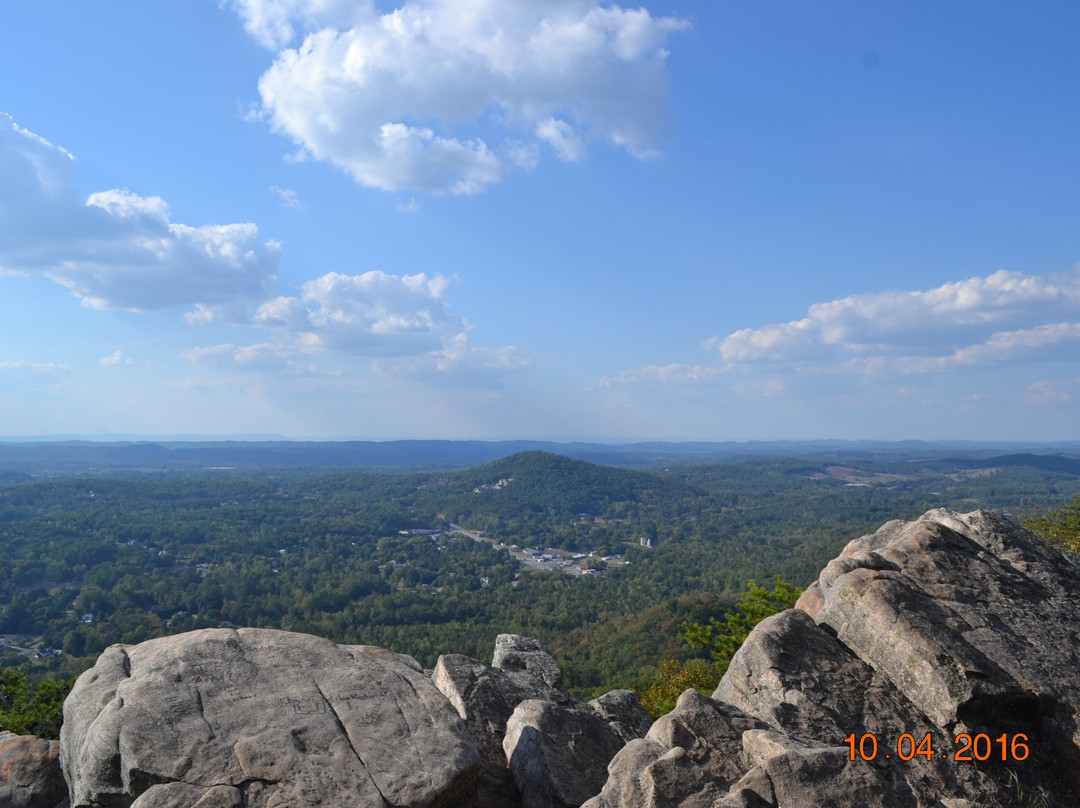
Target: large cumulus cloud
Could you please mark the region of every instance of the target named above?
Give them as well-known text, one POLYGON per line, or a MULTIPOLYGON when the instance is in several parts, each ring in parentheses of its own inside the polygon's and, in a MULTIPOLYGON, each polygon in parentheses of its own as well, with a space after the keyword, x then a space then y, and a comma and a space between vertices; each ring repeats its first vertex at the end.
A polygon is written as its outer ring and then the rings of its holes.
POLYGON ((641 157, 648 156, 662 131, 667 89, 667 42, 672 33, 690 27, 685 20, 588 0, 410 0, 383 14, 371 3, 345 3, 332 0, 234 0, 247 30, 268 48, 283 48, 259 82, 263 116, 298 145, 301 154, 334 163, 363 185, 390 191, 472 194, 501 179, 512 166, 534 166, 541 145, 565 162, 583 159, 589 139, 614 143, 641 157))
POLYGON ((19 126, 9 115, 0 112, 0 272, 42 274, 70 289, 84 304, 92 307, 149 310, 180 306, 222 307, 263 296, 276 274, 279 250, 276 243, 260 241, 257 227, 250 223, 198 226, 172 222, 166 201, 114 188, 81 197, 73 182, 74 158, 68 151, 19 126))
POLYGON ((440 275, 428 277, 425 273, 398 277, 378 270, 356 275, 329 273, 303 284, 300 297, 278 297, 259 306, 254 319, 257 324, 289 330, 297 333, 302 344, 310 350, 326 350, 371 357, 416 355, 438 349, 444 341, 467 329, 462 319, 448 312, 444 296, 450 280, 440 275))

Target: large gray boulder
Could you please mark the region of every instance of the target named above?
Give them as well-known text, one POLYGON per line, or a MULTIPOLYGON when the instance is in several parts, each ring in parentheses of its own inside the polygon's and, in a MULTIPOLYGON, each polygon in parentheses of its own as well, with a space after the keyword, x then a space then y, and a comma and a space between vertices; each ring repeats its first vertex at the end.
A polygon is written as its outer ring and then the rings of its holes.
POLYGON ((503 746, 507 722, 517 706, 528 699, 543 699, 569 706, 580 704, 574 697, 523 670, 501 670, 464 655, 451 654, 440 656, 432 673, 432 681, 454 707, 477 746, 483 761, 480 783, 463 808, 511 808, 520 804, 521 797, 508 766, 503 746))
POLYGON ((59 743, 35 737, 31 735, 19 736, 9 732, 0 732, 0 808, 64 808, 68 805, 66 785, 62 776, 59 761, 59 743))
POLYGON ((276 806, 447 806, 456 804, 476 784, 481 757, 461 720, 412 658, 365 646, 343 646, 312 636, 260 629, 211 629, 149 641, 135 646, 112 646, 79 678, 65 703, 60 758, 74 808, 133 805, 137 808, 266 808, 276 806))
POLYGON ((903 808, 903 804, 880 776, 864 760, 850 760, 849 750, 844 747, 830 747, 793 739, 785 735, 759 730, 744 734, 743 747, 747 758, 755 764, 718 804, 716 808, 767 808, 775 805, 790 808, 903 808))
POLYGON ((674 710, 655 721, 646 738, 660 744, 666 749, 683 748, 692 762, 705 770, 714 782, 729 787, 743 776, 751 766, 743 749, 743 737, 748 732, 769 728, 766 723, 730 705, 709 698, 690 688, 680 696, 674 710))
POLYGON ((1049 547, 1001 516, 980 512, 963 515, 937 509, 912 522, 890 522, 875 533, 853 540, 792 609, 759 623, 739 651, 710 700, 689 690, 672 713, 655 723, 645 741, 633 741, 610 763, 608 783, 588 808, 614 808, 711 805, 715 808, 898 808, 1003 808, 1016 805, 1074 805, 1080 794, 1080 569, 1075 558, 1049 547), (958 736, 982 737, 982 760, 957 761, 958 736), (933 753, 904 760, 928 738, 933 753), (866 761, 846 740, 865 741, 866 761))
POLYGON ((483 758, 498 767, 505 768, 507 763, 503 745, 507 721, 521 702, 531 699, 539 699, 570 707, 584 707, 579 700, 521 668, 502 670, 463 655, 441 655, 432 674, 432 681, 458 712, 476 743, 483 758))
POLYGON ((441 655, 432 674, 432 681, 456 709, 476 743, 484 761, 480 784, 461 808, 508 808, 522 804, 577 804, 599 791, 604 782, 606 762, 628 740, 643 736, 652 722, 631 690, 611 691, 586 704, 550 683, 562 680, 554 661, 535 639, 505 633, 496 640, 495 661, 506 667, 499 668, 462 655, 441 655), (513 737, 508 748, 516 754, 516 761, 509 761, 503 744, 509 732, 513 737), (527 704, 544 704, 544 710, 524 709, 519 716, 515 711, 527 704), (534 725, 524 731, 524 743, 520 743, 525 723, 535 718, 534 725), (596 757, 598 766, 587 762, 596 757))
POLYGON ((548 686, 554 688, 559 688, 562 683, 562 673, 553 657, 544 651, 538 639, 512 634, 501 634, 497 636, 493 655, 492 668, 510 671, 523 671, 538 679, 548 686))
POLYGON ((1080 571, 1072 558, 1046 545, 1003 517, 982 511, 963 515, 937 509, 912 522, 892 521, 874 533, 852 541, 805 593, 794 610, 770 618, 757 627, 735 657, 714 695, 767 721, 776 730, 834 745, 851 736, 874 735, 880 751, 871 763, 896 796, 907 804, 933 806, 948 800, 967 800, 978 806, 1010 806, 1022 792, 1032 804, 1071 804, 1080 790, 1080 571), (956 738, 964 733, 994 739, 1006 735, 1004 761, 1000 742, 993 740, 993 753, 987 761, 956 761, 956 738), (929 735, 934 755, 899 761, 897 743, 904 732, 920 742, 929 735), (1026 735, 1028 758, 1018 761, 1013 754, 1013 740, 1026 735))
POLYGON ((462 808, 514 808, 522 804, 522 795, 510 769, 504 747, 508 721, 521 703, 531 700, 538 700, 583 713, 590 709, 574 696, 548 683, 561 681, 561 673, 557 676, 549 669, 556 664, 535 639, 506 634, 498 636, 495 659, 508 667, 500 669, 463 655, 450 654, 439 657, 431 679, 457 711, 477 745, 484 762, 479 784, 462 808), (515 657, 520 651, 525 657, 515 657), (534 662, 530 670, 528 660, 534 662))
POLYGON ((631 741, 610 763, 608 779, 599 795, 585 804, 585 808, 812 808, 900 808, 900 804, 889 796, 886 784, 862 760, 849 761, 847 748, 796 739, 771 730, 764 722, 732 706, 688 689, 681 695, 674 710, 656 721, 644 740, 631 741))
POLYGON ((587 704, 588 709, 608 723, 624 742, 644 737, 653 723, 651 717, 641 704, 635 692, 625 689, 616 689, 591 700, 587 704))
POLYGON ((507 723, 504 748, 514 780, 522 796, 522 805, 526 808, 577 808, 600 791, 606 781, 608 764, 625 743, 607 722, 587 710, 567 708, 547 701, 529 700, 519 704, 507 723))
POLYGON ((609 762, 607 779, 600 794, 584 803, 584 808, 714 808, 728 791, 722 784, 714 780, 704 768, 693 761, 682 747, 671 748, 646 738, 632 740, 609 762))

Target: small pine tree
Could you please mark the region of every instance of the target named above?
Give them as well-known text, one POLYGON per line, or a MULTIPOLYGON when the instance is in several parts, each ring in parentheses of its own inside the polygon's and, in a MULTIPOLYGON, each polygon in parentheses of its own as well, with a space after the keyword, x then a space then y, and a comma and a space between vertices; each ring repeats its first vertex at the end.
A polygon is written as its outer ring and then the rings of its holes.
POLYGON ((776 576, 773 589, 769 590, 759 586, 752 580, 747 583, 747 591, 738 598, 735 612, 728 613, 723 621, 711 617, 708 625, 686 622, 682 623, 682 635, 690 645, 710 648, 717 680, 726 672, 731 659, 754 627, 768 616, 793 607, 804 589, 798 588, 776 576))
POLYGON ((644 692, 638 694, 642 704, 654 719, 672 710, 680 694, 690 686, 708 695, 712 692, 727 669, 733 656, 753 628, 766 617, 794 606, 803 589, 795 587, 777 575, 772 589, 761 588, 753 581, 748 582, 746 591, 737 600, 735 611, 727 614, 723 620, 712 617, 707 625, 683 622, 681 635, 690 645, 711 648, 712 663, 697 659, 684 663, 673 658, 662 663, 657 678, 644 692))

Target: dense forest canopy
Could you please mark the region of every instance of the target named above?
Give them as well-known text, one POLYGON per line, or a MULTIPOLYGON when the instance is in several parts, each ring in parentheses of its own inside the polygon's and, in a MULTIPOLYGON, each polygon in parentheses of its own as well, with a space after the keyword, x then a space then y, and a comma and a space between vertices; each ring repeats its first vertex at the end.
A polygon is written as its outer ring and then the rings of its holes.
POLYGON ((429 668, 441 652, 488 656, 496 634, 506 631, 538 636, 564 667, 570 686, 584 694, 617 686, 649 687, 666 659, 708 658, 709 652, 680 641, 680 625, 723 620, 751 580, 806 586, 847 541, 893 518, 912 518, 933 507, 999 509, 1023 520, 1069 501, 1080 489, 1076 458, 1038 455, 932 457, 924 460, 863 452, 630 469, 602 466, 542 451, 527 451, 469 469, 401 474, 270 468, 30 475, 13 471, 0 478, 0 604, 1 664, 27 674, 10 687, 31 688, 44 678, 75 675, 111 642, 133 642, 201 627, 258 626, 314 633, 340 642, 374 644, 411 654, 429 668))

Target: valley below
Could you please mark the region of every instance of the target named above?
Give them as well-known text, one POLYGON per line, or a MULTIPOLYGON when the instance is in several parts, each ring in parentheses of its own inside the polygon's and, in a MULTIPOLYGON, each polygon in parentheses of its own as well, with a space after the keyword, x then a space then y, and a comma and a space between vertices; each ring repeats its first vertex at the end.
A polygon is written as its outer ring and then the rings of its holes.
POLYGON ((214 469, 146 464, 180 449, 113 447, 112 454, 137 459, 137 467, 78 467, 85 452, 100 461, 101 447, 44 448, 36 458, 27 446, 17 447, 22 471, 6 471, 0 489, 0 547, 7 562, 0 572, 0 663, 39 677, 74 676, 113 642, 131 643, 199 628, 248 626, 308 632, 339 642, 381 645, 414 656, 427 667, 445 650, 481 656, 500 632, 538 636, 567 672, 567 686, 584 697, 615 686, 647 686, 665 659, 687 660, 705 653, 681 640, 681 624, 724 615, 750 580, 766 584, 777 577, 805 587, 848 540, 893 518, 911 518, 934 507, 999 510, 1019 522, 1064 503, 1080 490, 1080 462, 1067 450, 1004 454, 985 449, 957 453, 956 447, 806 447, 791 457, 762 454, 703 463, 704 451, 650 445, 647 451, 606 450, 626 465, 601 465, 546 451, 523 451, 467 468, 401 472, 392 458, 383 472, 288 464, 260 449, 257 462, 243 462, 245 446, 214 449, 214 469))

